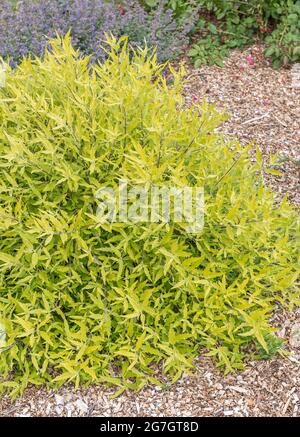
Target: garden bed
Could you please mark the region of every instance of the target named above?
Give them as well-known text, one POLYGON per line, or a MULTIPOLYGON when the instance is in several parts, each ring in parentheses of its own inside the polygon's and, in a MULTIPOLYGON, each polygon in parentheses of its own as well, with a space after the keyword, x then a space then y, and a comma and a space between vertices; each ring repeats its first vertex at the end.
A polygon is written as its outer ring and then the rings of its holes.
MULTIPOLYGON (((274 317, 274 326, 278 327, 278 335, 287 341, 286 348, 293 353, 285 359, 277 355, 272 361, 248 362, 245 371, 225 376, 217 370, 214 363, 209 358, 199 357, 193 375, 183 377, 172 386, 166 384, 163 388, 147 387, 137 393, 127 391, 115 399, 109 399, 114 390, 98 386, 74 391, 71 387, 65 386, 56 393, 40 388, 29 388, 21 398, 14 401, 4 398, 0 401, 0 416, 165 416, 300 416, 300 341, 295 329, 300 317, 300 311, 296 309, 294 313, 287 315, 278 310, 274 317)), ((281 196, 285 193, 294 205, 300 205, 299 174, 299 147, 300 141, 299 122, 300 90, 292 87, 291 70, 285 69, 274 71, 263 58, 261 46, 254 46, 246 52, 233 51, 223 69, 216 67, 203 67, 196 69, 187 64, 188 75, 185 90, 186 100, 188 104, 204 97, 210 102, 218 101, 217 107, 225 110, 232 115, 232 119, 222 124, 221 131, 229 135, 236 135, 243 145, 253 140, 259 145, 265 158, 276 151, 281 154, 279 169, 282 173, 281 177, 268 177, 268 184, 281 196), (248 59, 249 54, 253 58, 255 66, 248 59)))

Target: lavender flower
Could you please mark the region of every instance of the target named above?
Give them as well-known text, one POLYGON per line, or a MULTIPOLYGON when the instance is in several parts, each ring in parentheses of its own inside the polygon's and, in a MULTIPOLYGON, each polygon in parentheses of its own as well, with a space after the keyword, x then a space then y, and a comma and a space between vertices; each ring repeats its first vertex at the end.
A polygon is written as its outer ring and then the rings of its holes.
POLYGON ((143 45, 145 41, 149 46, 157 46, 158 59, 162 61, 176 56, 188 41, 188 34, 194 21, 189 19, 180 27, 176 22, 171 11, 166 9, 167 0, 161 0, 157 8, 150 13, 145 10, 138 1, 128 0, 122 7, 114 2, 107 3, 101 0, 26 0, 18 1, 14 9, 9 0, 1 0, 0 9, 0 57, 9 58, 12 65, 19 63, 23 56, 33 55, 42 56, 48 44, 49 37, 53 37, 57 34, 64 35, 70 28, 74 46, 83 54, 92 54, 94 59, 101 60, 105 58, 105 53, 101 46, 105 37, 105 32, 112 33, 117 37, 128 35, 130 43, 134 45, 143 45))

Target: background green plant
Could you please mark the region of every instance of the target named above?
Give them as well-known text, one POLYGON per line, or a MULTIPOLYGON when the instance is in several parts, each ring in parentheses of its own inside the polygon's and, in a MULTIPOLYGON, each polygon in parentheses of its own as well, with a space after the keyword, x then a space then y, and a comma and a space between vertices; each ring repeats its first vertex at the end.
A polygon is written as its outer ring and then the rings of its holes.
MULTIPOLYGON (((200 14, 200 20, 194 31, 199 33, 200 37, 189 53, 196 65, 215 63, 221 65, 230 48, 236 47, 241 48, 254 42, 255 38, 259 38, 265 41, 266 45, 265 55, 271 59, 274 68, 300 61, 300 0, 294 0, 216 0, 170 0, 169 5, 174 11, 177 17, 182 17, 191 9, 200 14)), ((145 0, 145 3, 152 7, 158 4, 160 0, 145 0)))
POLYGON ((173 86, 167 86, 162 66, 157 64, 155 56, 142 49, 132 52, 127 48, 126 39, 109 38, 109 57, 103 64, 90 66, 88 57, 79 58, 68 36, 63 40, 52 40, 52 53, 47 52, 43 60, 25 60, 14 71, 7 66, 7 85, 0 90, 0 324, 5 330, 5 344, 0 345, 0 390, 16 396, 30 384, 48 383, 53 388, 71 380, 76 385, 103 382, 124 388, 139 389, 148 382, 157 382, 156 363, 174 380, 193 367, 193 360, 200 353, 207 353, 227 372, 242 368, 246 357, 268 357, 276 353, 282 343, 274 334, 269 320, 275 307, 299 305, 299 294, 295 285, 299 272, 297 245, 297 215, 285 200, 279 206, 270 190, 263 183, 263 172, 278 173, 273 168, 264 168, 259 150, 256 164, 250 163, 249 150, 215 132, 215 128, 227 117, 205 103, 186 109, 181 92, 183 70, 174 73, 173 86), (202 232, 191 235, 181 223, 101 223, 96 216, 96 191, 105 186, 117 187, 119 180, 125 178, 134 186, 205 186, 205 226, 202 232))

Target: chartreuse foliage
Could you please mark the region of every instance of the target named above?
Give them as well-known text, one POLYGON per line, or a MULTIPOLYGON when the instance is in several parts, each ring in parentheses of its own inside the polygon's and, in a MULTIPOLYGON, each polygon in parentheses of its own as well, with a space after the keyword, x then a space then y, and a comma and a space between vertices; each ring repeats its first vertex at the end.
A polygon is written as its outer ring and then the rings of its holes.
POLYGON ((38 384, 46 382, 54 388, 68 381, 79 383, 104 382, 139 390, 146 382, 155 382, 155 363, 160 363, 173 380, 192 367, 195 356, 206 350, 226 372, 242 368, 244 359, 251 354, 270 356, 280 347, 269 321, 275 305, 299 305, 295 282, 297 278, 296 214, 285 201, 277 207, 272 193, 263 184, 262 160, 258 150, 256 165, 252 164, 248 156, 249 148, 244 148, 234 141, 225 140, 213 130, 227 117, 205 103, 186 110, 180 91, 183 72, 175 73, 172 87, 168 86, 154 55, 142 49, 130 53, 125 39, 108 38, 110 55, 104 64, 89 67, 89 58, 78 58, 68 36, 63 40, 52 40, 52 53, 47 53, 44 60, 26 60, 14 71, 7 66, 6 86, 0 89, 0 304, 1 324, 6 334, 2 336, 0 354, 1 388, 15 396, 30 383, 38 384), (105 186, 116 187, 121 178, 134 185, 197 186, 205 188, 205 226, 201 233, 189 234, 181 223, 102 223, 97 219, 95 195, 98 189, 105 186))

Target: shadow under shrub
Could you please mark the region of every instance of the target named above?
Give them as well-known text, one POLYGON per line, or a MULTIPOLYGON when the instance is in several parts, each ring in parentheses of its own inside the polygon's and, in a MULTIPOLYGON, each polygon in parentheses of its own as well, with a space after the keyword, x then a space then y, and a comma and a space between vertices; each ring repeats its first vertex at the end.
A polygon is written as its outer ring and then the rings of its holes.
POLYGON ((89 57, 79 58, 68 37, 52 41, 52 53, 46 52, 44 60, 25 60, 14 70, 7 66, 6 86, 0 89, 0 320, 2 330, 0 357, 1 389, 15 395, 23 391, 29 383, 38 384, 46 382, 54 388, 70 380, 77 386, 81 383, 103 382, 137 390, 147 383, 157 381, 156 363, 175 380, 192 367, 194 358, 205 351, 227 372, 242 368, 246 358, 273 355, 281 346, 270 325, 270 318, 275 307, 299 305, 299 296, 295 284, 298 274, 296 233, 298 220, 295 211, 284 201, 278 206, 269 189, 263 185, 263 168, 259 149, 255 165, 249 158, 249 150, 213 131, 226 117, 204 102, 187 110, 181 95, 182 71, 174 73, 172 86, 168 86, 154 55, 145 50, 129 51, 124 38, 118 41, 109 36, 108 58, 103 64, 91 66, 89 57), (202 232, 191 235, 181 223, 102 223, 97 219, 95 195, 100 187, 116 187, 120 179, 127 179, 130 184, 143 186, 196 186, 205 188, 205 225, 202 232))

